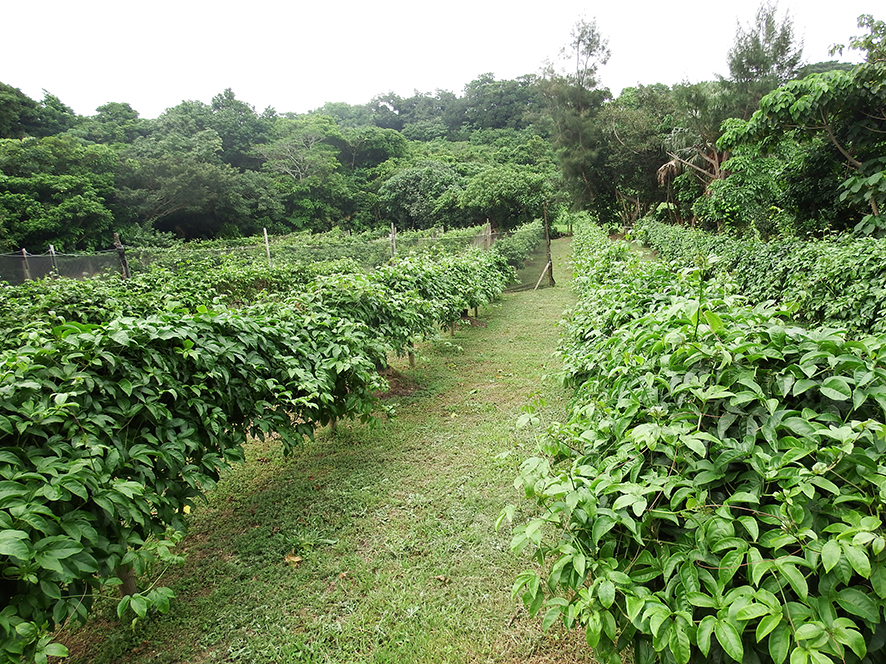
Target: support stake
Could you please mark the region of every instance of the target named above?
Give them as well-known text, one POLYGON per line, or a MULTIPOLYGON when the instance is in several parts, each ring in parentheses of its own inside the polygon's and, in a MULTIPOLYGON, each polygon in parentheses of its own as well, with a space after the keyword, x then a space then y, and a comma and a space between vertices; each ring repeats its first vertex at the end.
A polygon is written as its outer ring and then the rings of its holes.
POLYGON ((119 234, 115 232, 113 235, 114 239, 114 246, 116 249, 120 260, 123 278, 128 280, 131 277, 127 259, 125 255, 125 249, 119 238, 119 234))
POLYGON ((547 265, 546 269, 550 268, 549 275, 549 284, 552 288, 556 285, 554 280, 550 245, 551 245, 548 216, 547 213, 547 205, 545 205, 543 209, 544 215, 544 223, 546 246, 546 253, 548 265, 547 265))
POLYGON ((551 266, 551 262, 548 262, 545 267, 534 289, 532 290, 537 290, 541 282, 545 275, 548 271, 551 266))

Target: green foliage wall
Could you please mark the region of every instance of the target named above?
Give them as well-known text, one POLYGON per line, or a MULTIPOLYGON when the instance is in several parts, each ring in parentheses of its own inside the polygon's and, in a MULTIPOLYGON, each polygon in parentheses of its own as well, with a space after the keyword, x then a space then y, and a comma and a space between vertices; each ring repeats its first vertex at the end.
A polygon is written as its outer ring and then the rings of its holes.
POLYGON ((881 661, 886 643, 886 530, 882 517, 886 502, 886 473, 880 461, 886 450, 886 336, 851 338, 838 329, 797 327, 780 309, 767 304, 751 306, 700 267, 676 270, 655 261, 641 261, 624 245, 612 244, 600 229, 577 228, 574 243, 578 306, 567 316, 562 348, 566 380, 576 391, 569 418, 549 427, 544 453, 523 462, 519 483, 543 512, 515 529, 513 548, 530 551, 539 565, 519 576, 514 588, 533 613, 543 613, 543 625, 582 626, 597 661, 618 664, 629 646, 637 663, 758 662, 762 664, 848 662, 870 664, 881 661))
POLYGON ((645 219, 637 228, 637 238, 657 251, 662 258, 681 266, 693 266, 713 254, 719 258, 711 269, 727 271, 741 292, 754 302, 774 301, 795 307, 795 314, 798 319, 809 323, 834 325, 861 332, 886 332, 886 297, 882 285, 886 279, 886 241, 881 239, 837 237, 820 241, 806 241, 791 239, 770 241, 742 240, 645 219))
MULTIPOLYGON (((139 574, 155 559, 173 560, 170 549, 186 528, 185 509, 214 484, 221 472, 240 460, 246 437, 274 434, 288 451, 320 426, 345 418, 371 419, 383 407, 376 395, 386 387, 377 370, 386 366, 388 353, 411 353, 415 340, 434 336, 442 326, 457 322, 465 309, 480 306, 499 296, 514 274, 504 253, 471 249, 407 255, 365 274, 352 262, 271 266, 230 261, 199 261, 152 269, 124 283, 114 276, 84 281, 49 280, 12 287, 0 284, 0 327, 4 332, 0 355, 0 662, 45 661, 48 655, 64 656, 64 648, 52 642, 51 630, 67 621, 85 619, 101 589, 118 584, 128 568, 139 574)), ((126 594, 117 606, 121 616, 131 609, 140 618, 152 607, 165 612, 172 594, 168 589, 152 588, 126 594)), ((538 223, 515 234, 506 255, 519 262, 539 238, 538 223)))

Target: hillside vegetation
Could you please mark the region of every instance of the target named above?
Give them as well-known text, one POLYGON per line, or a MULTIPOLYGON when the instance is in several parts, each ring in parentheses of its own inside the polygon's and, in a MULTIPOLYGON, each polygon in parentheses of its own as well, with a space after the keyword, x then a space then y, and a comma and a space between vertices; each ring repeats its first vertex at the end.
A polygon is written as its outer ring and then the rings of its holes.
POLYGON ((440 90, 407 97, 384 93, 363 104, 328 103, 306 115, 255 109, 228 88, 207 102, 186 101, 149 120, 123 101, 106 103, 91 116, 78 116, 49 92, 38 102, 8 85, 0 84, 0 250, 44 253, 52 243, 56 251, 87 251, 109 247, 116 231, 127 245, 167 244, 177 239, 213 238, 314 231, 360 232, 394 225, 401 230, 471 226, 488 222, 503 231, 562 208, 595 211, 601 220, 630 224, 644 216, 741 234, 819 236, 830 231, 881 234, 886 185, 883 157, 886 75, 883 48, 884 24, 865 14, 858 23, 866 32, 848 45, 865 56, 863 64, 805 63, 791 18, 763 3, 752 20, 738 28, 728 60, 728 74, 711 81, 670 87, 652 82, 625 89, 617 96, 598 85, 597 70, 610 56, 603 30, 595 21, 579 20, 560 59, 538 73, 502 81, 487 73, 466 84, 461 94, 440 90))

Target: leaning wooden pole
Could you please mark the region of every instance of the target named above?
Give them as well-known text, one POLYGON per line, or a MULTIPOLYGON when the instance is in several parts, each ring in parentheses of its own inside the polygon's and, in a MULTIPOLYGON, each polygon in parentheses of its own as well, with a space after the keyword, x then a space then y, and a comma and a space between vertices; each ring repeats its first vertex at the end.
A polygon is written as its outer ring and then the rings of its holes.
POLYGON ((548 262, 539 278, 535 287, 533 290, 537 290, 539 288, 540 284, 544 277, 551 267, 551 263, 549 262, 548 262))

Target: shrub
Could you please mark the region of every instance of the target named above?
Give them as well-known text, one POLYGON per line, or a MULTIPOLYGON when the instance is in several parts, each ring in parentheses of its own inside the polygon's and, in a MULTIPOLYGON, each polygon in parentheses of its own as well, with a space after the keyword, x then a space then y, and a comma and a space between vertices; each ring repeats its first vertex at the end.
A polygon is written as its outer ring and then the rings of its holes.
POLYGON ((520 574, 514 589, 534 613, 544 611, 544 624, 582 625, 600 662, 621 662, 619 652, 632 645, 635 663, 740 662, 880 662, 886 646, 886 529, 881 518, 886 505, 886 471, 880 461, 886 450, 886 336, 850 339, 841 331, 827 328, 805 329, 791 324, 784 312, 770 305, 749 306, 725 284, 705 277, 707 265, 679 271, 635 260, 623 247, 612 246, 599 230, 585 227, 576 238, 578 306, 568 319, 564 350, 568 381, 577 388, 569 420, 552 426, 542 456, 523 462, 520 479, 527 493, 542 509, 542 515, 515 529, 514 549, 531 549, 543 567, 520 574))

